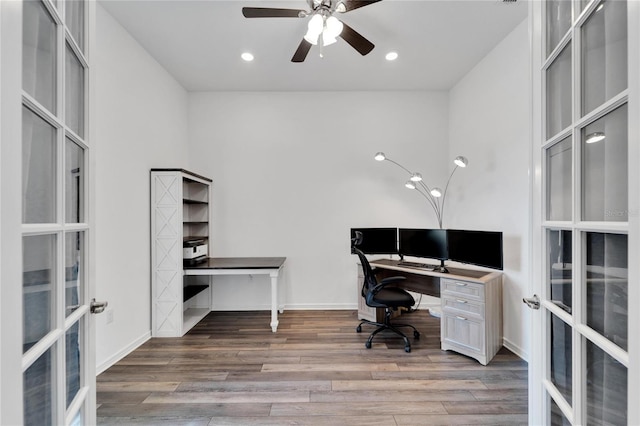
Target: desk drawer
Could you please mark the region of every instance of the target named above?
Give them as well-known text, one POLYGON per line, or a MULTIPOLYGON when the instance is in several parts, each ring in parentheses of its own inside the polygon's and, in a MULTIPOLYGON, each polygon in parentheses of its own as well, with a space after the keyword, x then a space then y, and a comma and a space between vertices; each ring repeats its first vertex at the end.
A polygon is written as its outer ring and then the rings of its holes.
POLYGON ((485 305, 486 304, 467 300, 463 298, 457 298, 449 296, 444 296, 442 299, 442 307, 444 312, 453 315, 460 315, 469 319, 473 319, 479 321, 485 320, 485 305))
POLYGON ((452 315, 443 313, 441 321, 441 338, 444 343, 450 344, 470 350, 477 353, 483 353, 485 349, 485 323, 481 321, 474 321, 461 315, 452 315))
POLYGON ((445 295, 467 299, 471 299, 483 302, 485 299, 484 288, 483 284, 464 281, 449 279, 441 279, 441 292, 445 295))

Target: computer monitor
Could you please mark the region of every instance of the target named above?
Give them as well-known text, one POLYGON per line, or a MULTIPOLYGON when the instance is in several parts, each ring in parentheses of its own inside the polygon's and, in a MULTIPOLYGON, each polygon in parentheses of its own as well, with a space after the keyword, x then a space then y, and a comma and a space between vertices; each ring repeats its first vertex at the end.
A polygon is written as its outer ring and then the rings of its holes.
POLYGON ((363 237, 361 244, 357 248, 366 254, 398 254, 397 243, 397 228, 351 228, 350 237, 353 240, 356 231, 360 231, 363 237))
POLYGON ((410 256, 435 259, 443 261, 448 259, 447 246, 447 237, 446 230, 440 229, 417 229, 399 228, 399 254, 405 256, 410 256))
POLYGON ((503 240, 501 232, 485 231, 459 230, 453 230, 449 229, 447 233, 449 260, 501 270, 503 269, 503 240))

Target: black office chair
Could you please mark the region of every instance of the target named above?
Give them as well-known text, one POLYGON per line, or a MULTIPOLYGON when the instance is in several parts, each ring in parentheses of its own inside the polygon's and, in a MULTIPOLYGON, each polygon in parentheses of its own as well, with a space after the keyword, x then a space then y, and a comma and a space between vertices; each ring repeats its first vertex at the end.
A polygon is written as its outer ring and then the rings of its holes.
POLYGON ((398 327, 409 327, 413 329, 413 334, 415 339, 419 339, 420 334, 414 326, 407 324, 391 323, 391 315, 393 311, 397 311, 401 307, 409 309, 416 303, 411 294, 400 288, 387 286, 400 282, 406 278, 401 276, 385 278, 379 284, 374 273, 364 253, 356 247, 362 242, 362 233, 356 230, 356 236, 352 240, 352 253, 358 255, 364 274, 364 279, 361 293, 365 300, 367 306, 385 309, 385 315, 383 323, 376 322, 363 319, 355 330, 359 333, 362 331, 362 325, 365 324, 373 325, 377 327, 370 335, 364 347, 371 348, 374 336, 385 330, 389 330, 403 338, 405 345, 405 351, 410 353, 411 349, 410 342, 406 335, 399 330, 398 327))

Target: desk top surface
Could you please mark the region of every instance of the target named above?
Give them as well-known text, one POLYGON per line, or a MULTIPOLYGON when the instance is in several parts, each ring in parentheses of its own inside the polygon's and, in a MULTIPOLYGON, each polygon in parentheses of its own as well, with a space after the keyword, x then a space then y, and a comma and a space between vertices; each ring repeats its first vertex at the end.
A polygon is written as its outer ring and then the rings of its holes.
POLYGON ((197 264, 191 265, 185 265, 184 269, 235 269, 279 269, 284 263, 287 257, 223 257, 221 258, 207 258, 203 261, 197 264))
POLYGON ((446 278, 471 281, 480 282, 485 282, 503 274, 499 271, 485 271, 472 269, 458 268, 447 266, 448 273, 437 272, 427 268, 408 267, 399 265, 400 261, 389 259, 379 259, 370 261, 370 265, 373 267, 377 267, 422 275, 434 276, 442 278, 446 278))

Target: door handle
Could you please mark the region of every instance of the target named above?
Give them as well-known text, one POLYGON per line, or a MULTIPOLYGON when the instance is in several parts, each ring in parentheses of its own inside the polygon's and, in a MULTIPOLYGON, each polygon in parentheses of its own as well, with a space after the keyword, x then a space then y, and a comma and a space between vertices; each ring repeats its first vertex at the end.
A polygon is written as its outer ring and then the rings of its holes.
POLYGON ((104 301, 105 302, 96 302, 95 298, 91 301, 90 305, 90 309, 91 313, 96 314, 102 313, 108 305, 108 302, 104 301))
POLYGON ((530 308, 535 310, 539 310, 540 308, 540 301, 537 295, 535 294, 530 298, 523 298, 523 303, 524 303, 530 308))

